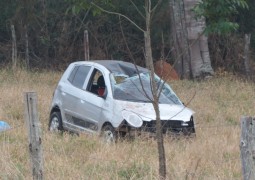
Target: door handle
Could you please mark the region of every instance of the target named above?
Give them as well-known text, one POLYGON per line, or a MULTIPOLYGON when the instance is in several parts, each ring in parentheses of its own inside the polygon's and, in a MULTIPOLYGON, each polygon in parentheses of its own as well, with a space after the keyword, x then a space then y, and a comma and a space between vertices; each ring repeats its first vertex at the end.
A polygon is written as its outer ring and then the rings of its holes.
POLYGON ((84 100, 80 100, 83 105, 85 103, 84 100))
POLYGON ((62 95, 65 96, 67 94, 64 92, 62 92, 62 95))

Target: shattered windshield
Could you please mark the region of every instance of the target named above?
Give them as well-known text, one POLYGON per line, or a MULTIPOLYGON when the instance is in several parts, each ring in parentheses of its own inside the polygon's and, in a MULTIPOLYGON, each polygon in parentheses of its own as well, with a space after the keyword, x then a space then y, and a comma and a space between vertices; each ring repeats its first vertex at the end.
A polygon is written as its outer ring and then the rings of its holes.
MULTIPOLYGON (((150 81, 150 76, 149 72, 144 72, 139 74, 134 74, 133 76, 129 76, 125 74, 112 73, 111 76, 111 80, 113 92, 113 95, 114 99, 129 101, 138 102, 149 102, 153 99, 150 81)), ((155 75, 155 79, 157 83, 158 89, 162 89, 159 100, 160 105, 161 104, 182 104, 178 97, 176 95, 168 84, 163 82, 159 77, 155 75)))

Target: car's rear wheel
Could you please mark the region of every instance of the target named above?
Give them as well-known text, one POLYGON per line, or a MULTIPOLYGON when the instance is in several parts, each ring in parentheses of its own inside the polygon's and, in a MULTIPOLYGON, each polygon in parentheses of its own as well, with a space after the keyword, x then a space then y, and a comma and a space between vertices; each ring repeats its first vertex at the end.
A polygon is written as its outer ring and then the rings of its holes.
POLYGON ((49 126, 49 131, 55 132, 58 131, 63 131, 62 119, 61 114, 60 112, 53 112, 50 117, 49 126))
POLYGON ((117 142, 116 141, 117 138, 116 137, 117 135, 115 130, 112 125, 108 124, 107 124, 105 125, 104 125, 101 131, 101 136, 104 142, 109 143, 117 142))

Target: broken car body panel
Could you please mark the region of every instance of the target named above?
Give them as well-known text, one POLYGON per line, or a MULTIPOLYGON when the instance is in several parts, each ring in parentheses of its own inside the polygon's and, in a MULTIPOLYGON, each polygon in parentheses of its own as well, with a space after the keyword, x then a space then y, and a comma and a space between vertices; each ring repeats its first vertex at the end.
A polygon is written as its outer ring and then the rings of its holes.
MULTIPOLYGON (((63 128, 69 130, 77 132, 84 131, 92 133, 100 133, 102 128, 106 123, 110 123, 117 131, 123 126, 128 126, 132 128, 141 128, 145 126, 150 126, 150 128, 154 128, 155 121, 156 117, 152 102, 153 101, 150 84, 151 82, 150 72, 146 69, 127 62, 108 60, 102 60, 100 61, 81 61, 70 64, 60 80, 54 94, 51 109, 51 114, 56 110, 60 111, 63 123, 63 128)), ((155 75, 155 79, 157 83, 158 89, 161 93, 159 99, 160 119, 166 124, 168 130, 174 129, 180 131, 188 126, 194 129, 193 116, 194 112, 190 109, 185 107, 168 84, 162 81, 159 77, 155 75)))
MULTIPOLYGON (((161 119, 164 120, 180 120, 180 119, 185 122, 190 121, 190 117, 195 113, 192 110, 184 106, 178 105, 159 104, 160 116, 161 119)), ((126 109, 125 110, 136 114, 141 117, 142 120, 145 121, 152 121, 156 119, 156 114, 152 104, 150 103, 144 103, 124 102, 119 102, 121 101, 117 102, 122 106, 122 109, 126 109)))

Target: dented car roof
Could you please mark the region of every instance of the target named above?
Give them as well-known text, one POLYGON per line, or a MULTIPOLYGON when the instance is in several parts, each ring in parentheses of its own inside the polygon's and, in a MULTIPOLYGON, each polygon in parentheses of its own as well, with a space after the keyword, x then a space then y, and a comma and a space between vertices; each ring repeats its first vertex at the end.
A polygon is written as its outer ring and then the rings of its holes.
POLYGON ((132 63, 120 61, 112 60, 99 60, 95 61, 91 61, 97 63, 107 68, 110 72, 117 73, 121 73, 125 74, 129 76, 132 76, 138 73, 150 72, 148 70, 148 69, 142 67, 137 65, 132 64, 132 63))

